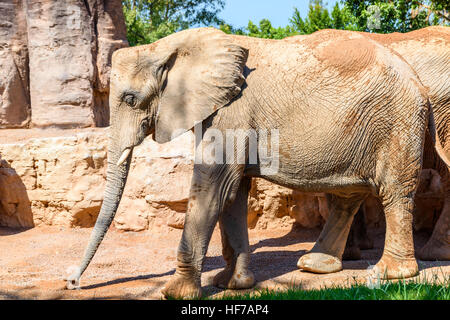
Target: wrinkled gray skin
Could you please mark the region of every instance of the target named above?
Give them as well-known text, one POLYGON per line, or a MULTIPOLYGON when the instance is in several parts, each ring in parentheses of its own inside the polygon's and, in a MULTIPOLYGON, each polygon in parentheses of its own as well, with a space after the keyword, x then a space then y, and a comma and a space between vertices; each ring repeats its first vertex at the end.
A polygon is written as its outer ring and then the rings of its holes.
MULTIPOLYGON (((339 263, 353 216, 367 194, 377 194, 383 201, 387 223, 386 244, 383 256, 376 267, 389 278, 415 276, 418 271, 413 249, 412 228, 413 198, 421 166, 426 128, 435 133, 434 127, 428 125, 431 114, 427 95, 413 71, 405 62, 382 46, 366 38, 350 39, 344 35, 318 45, 314 37, 302 44, 230 35, 208 28, 185 30, 145 46, 121 49, 114 53, 111 77, 111 134, 108 156, 107 183, 102 207, 80 267, 68 280, 69 289, 79 285, 79 279, 93 257, 115 214, 123 191, 132 155, 126 151, 139 144, 150 132, 158 143, 164 143, 201 122, 204 134, 199 144, 205 150, 203 163, 195 164, 184 228, 178 251, 176 272, 161 292, 167 297, 193 297, 201 295, 201 270, 212 232, 218 220, 221 229, 224 257, 228 265, 214 280, 217 286, 229 288, 250 288, 255 282, 253 274, 248 270, 249 250, 247 227, 247 198, 251 177, 261 177, 278 184, 307 192, 325 192, 330 194, 335 213, 316 244, 319 253, 308 254, 305 268, 326 265, 330 268, 340 268, 339 263), (207 151, 212 142, 206 136, 212 127, 225 134, 225 129, 277 129, 279 133, 279 169, 274 175, 262 174, 262 164, 216 164, 207 151)), ((236 154, 247 156, 248 146, 235 148, 236 154)), ((264 140, 258 135, 258 142, 265 146, 264 140)))
MULTIPOLYGON (((423 84, 428 90, 429 97, 434 113, 438 135, 447 156, 450 157, 450 46, 450 27, 433 26, 407 33, 380 34, 364 33, 357 33, 374 40, 393 50, 404 58, 417 74, 423 84)), ((436 153, 432 141, 427 138, 425 145, 423 168, 437 170, 443 182, 444 202, 443 208, 429 240, 416 254, 421 260, 450 260, 450 178, 449 169, 436 153)), ((354 260, 360 258, 360 249, 369 249, 374 246, 367 234, 363 209, 364 204, 359 210, 352 225, 343 258, 354 260)), ((324 30, 316 32, 316 37, 321 35, 325 38, 334 37, 339 34, 349 32, 337 30, 324 30)), ((296 37, 292 37, 287 41, 295 41, 296 37)))

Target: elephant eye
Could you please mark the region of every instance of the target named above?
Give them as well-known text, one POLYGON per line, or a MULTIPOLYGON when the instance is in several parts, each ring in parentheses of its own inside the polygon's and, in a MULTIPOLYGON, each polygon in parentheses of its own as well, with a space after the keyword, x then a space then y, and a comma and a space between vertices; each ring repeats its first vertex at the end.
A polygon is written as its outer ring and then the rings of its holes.
POLYGON ((128 94, 124 95, 124 96, 122 100, 127 104, 127 105, 131 107, 135 107, 137 99, 136 98, 133 94, 128 94))

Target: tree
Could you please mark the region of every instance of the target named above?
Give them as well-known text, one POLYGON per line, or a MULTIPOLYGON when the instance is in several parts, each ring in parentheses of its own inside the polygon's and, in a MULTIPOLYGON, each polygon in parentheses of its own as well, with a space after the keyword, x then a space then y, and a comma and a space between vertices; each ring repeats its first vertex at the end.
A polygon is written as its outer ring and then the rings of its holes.
POLYGON ((219 25, 225 23, 218 17, 218 13, 223 9, 226 0, 124 0, 122 2, 127 28, 127 35, 130 46, 139 45, 153 42, 172 33, 195 26, 200 26, 219 25))
POLYGON ((290 22, 294 29, 301 34, 309 34, 322 29, 332 28, 334 29, 357 30, 356 20, 348 8, 344 6, 342 10, 337 2, 330 15, 328 10, 324 6, 322 0, 311 0, 309 6, 309 10, 305 19, 303 20, 298 9, 294 7, 294 13, 290 20, 290 22))
POLYGON ((358 30, 357 24, 356 23, 356 19, 352 14, 348 8, 348 7, 344 6, 343 5, 342 10, 337 2, 333 8, 331 15, 332 27, 333 29, 350 30, 358 30))
POLYGON ((449 11, 450 7, 448 0, 343 0, 344 4, 355 18, 358 29, 362 31, 368 31, 384 33, 396 32, 406 32, 432 25, 449 25, 450 19, 449 11))
POLYGON ((247 28, 235 28, 218 18, 218 13, 223 9, 226 0, 124 0, 123 5, 127 28, 127 35, 130 45, 136 45, 150 43, 175 32, 194 26, 217 26, 226 33, 273 39, 279 39, 298 34, 309 34, 319 30, 328 28, 386 33, 391 32, 406 32, 432 25, 450 25, 450 1, 446 0, 340 0, 340 4, 337 2, 330 13, 321 0, 310 0, 308 11, 304 19, 296 7, 287 26, 275 28, 268 19, 262 19, 258 25, 249 20, 247 28))
POLYGON ((282 39, 289 36, 297 34, 297 32, 290 26, 274 28, 271 23, 268 19, 263 19, 259 22, 259 26, 255 25, 252 21, 249 21, 247 28, 248 32, 247 35, 249 36, 262 38, 273 39, 282 39))
POLYGON ((294 7, 294 13, 290 21, 293 26, 299 33, 303 34, 307 34, 312 33, 321 29, 331 28, 331 19, 328 11, 323 5, 322 0, 311 0, 309 4, 309 10, 307 14, 307 17, 303 20, 298 9, 294 7))
POLYGON ((221 24, 219 27, 220 30, 228 34, 245 35, 246 35, 244 28, 235 28, 232 26, 228 24, 221 24))

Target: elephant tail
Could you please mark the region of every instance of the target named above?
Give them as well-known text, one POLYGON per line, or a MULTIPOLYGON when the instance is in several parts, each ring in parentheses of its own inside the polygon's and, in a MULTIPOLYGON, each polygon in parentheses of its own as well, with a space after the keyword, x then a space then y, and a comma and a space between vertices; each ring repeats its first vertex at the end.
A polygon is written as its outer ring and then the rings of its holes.
POLYGON ((429 131, 436 151, 438 155, 448 168, 450 168, 450 160, 447 156, 445 151, 440 141, 437 131, 434 117, 434 113, 432 109, 430 107, 428 126, 429 131))

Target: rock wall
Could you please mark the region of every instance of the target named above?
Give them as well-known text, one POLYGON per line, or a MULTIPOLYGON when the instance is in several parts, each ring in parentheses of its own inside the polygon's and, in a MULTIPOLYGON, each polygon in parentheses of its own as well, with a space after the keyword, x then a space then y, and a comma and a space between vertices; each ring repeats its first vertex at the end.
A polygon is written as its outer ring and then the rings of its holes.
MULTIPOLYGON (((3 157, 0 162, 0 226, 29 227, 43 224, 70 227, 89 227, 94 225, 102 203, 106 169, 108 128, 89 128, 81 130, 62 130, 50 133, 46 130, 1 130, 0 139, 8 142, 0 145, 0 153, 3 157), (34 138, 19 139, 21 133, 34 138)), ((120 206, 113 224, 117 229, 131 231, 151 230, 156 232, 167 227, 183 228, 193 167, 193 135, 189 132, 168 143, 158 144, 148 138, 134 150, 129 177, 120 206)), ((325 194, 307 194, 275 185, 261 179, 253 179, 249 199, 248 222, 250 228, 271 229, 291 226, 294 222, 306 228, 320 227, 329 215, 325 194)), ((417 203, 418 214, 415 223, 416 229, 432 227, 436 220, 434 213, 442 209, 443 197, 439 175, 433 170, 424 170, 417 203)), ((378 199, 371 198, 366 203, 368 225, 380 226, 384 221, 378 199)))
POLYGON ((26 20, 24 7, 21 0, 16 0, 12 1, 0 1, 0 16, 2 20, 0 23, 0 122, 0 128, 11 127, 24 127, 29 124, 31 112, 30 107, 29 82, 29 57, 28 53, 26 20))
MULTIPOLYGON (((63 130, 51 137, 25 139, 23 141, 0 144, 0 153, 2 157, 0 168, 0 226, 25 227, 37 226, 41 224, 71 227, 89 227, 94 225, 102 203, 106 169, 108 128, 92 128, 70 133, 70 130, 63 130)), ((148 139, 140 146, 135 149, 128 182, 114 224, 118 229, 136 231, 165 226, 182 227, 184 219, 193 165, 190 137, 185 135, 170 143, 160 145, 148 139)), ((40 135, 38 131, 31 129, 26 134, 31 137, 40 135)), ((10 134, 12 130, 6 134, 4 129, 1 135, 10 134)))
POLYGON ((48 0, 8 0, 0 2, 0 14, 7 20, 0 25, 0 68, 7 71, 0 74, 0 128, 19 127, 74 127, 105 126, 109 124, 108 93, 110 64, 113 51, 128 45, 126 38, 126 30, 120 0, 68 0, 64 1, 48 0))

